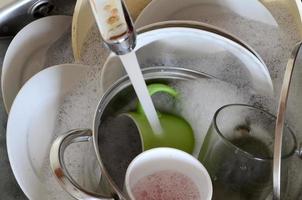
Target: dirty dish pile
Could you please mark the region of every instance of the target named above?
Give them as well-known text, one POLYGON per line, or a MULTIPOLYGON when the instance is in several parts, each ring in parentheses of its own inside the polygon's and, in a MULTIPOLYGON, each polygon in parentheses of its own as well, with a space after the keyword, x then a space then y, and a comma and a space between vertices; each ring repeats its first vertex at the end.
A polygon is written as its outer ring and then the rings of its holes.
MULTIPOLYGON (((78 1, 73 20, 72 31, 70 32, 70 17, 62 16, 47 17, 33 22, 23 29, 14 39, 6 55, 2 75, 2 89, 6 108, 9 113, 7 132, 7 140, 8 152, 13 171, 21 188, 30 199, 57 199, 82 198, 123 199, 135 196, 137 200, 153 191, 158 199, 165 199, 165 195, 173 196, 186 195, 193 199, 211 199, 212 194, 216 197, 222 194, 229 194, 242 197, 247 194, 251 197, 249 188, 237 189, 238 181, 254 181, 248 172, 245 180, 235 177, 235 182, 226 192, 220 184, 230 176, 211 164, 223 166, 224 161, 209 158, 224 147, 225 138, 219 140, 220 129, 214 126, 218 112, 235 104, 244 106, 265 112, 274 112, 276 99, 281 83, 281 76, 286 53, 281 55, 279 45, 286 44, 281 51, 286 52, 299 37, 288 32, 299 33, 298 28, 289 26, 280 13, 285 8, 283 4, 275 7, 267 2, 249 1, 250 12, 242 12, 247 4, 235 3, 231 0, 224 4, 219 1, 180 1, 174 5, 168 0, 153 0, 138 18, 136 25, 139 29, 135 51, 157 111, 173 131, 175 118, 171 121, 171 116, 178 117, 177 130, 183 129, 184 134, 178 137, 168 134, 163 138, 157 138, 149 128, 128 77, 123 70, 119 58, 108 51, 102 42, 90 14, 90 10, 85 1, 78 1), (278 40, 274 61, 268 49, 272 47, 265 37, 254 37, 257 30, 260 35, 275 33, 272 40, 278 40), (182 182, 187 189, 170 193, 171 185, 167 184, 167 178, 182 182), (49 67, 53 65, 74 62, 73 53, 76 61, 89 65, 71 64, 49 67), (162 9, 166 11, 153 16, 154 9, 162 9), (183 146, 174 146, 173 141, 183 141, 183 146), (158 190, 158 178, 164 178, 158 190), (253 27, 249 34, 245 32, 248 26, 253 27), (172 163, 179 168, 164 167, 172 163), (159 162, 163 165, 152 165, 148 162, 159 162), (188 153, 174 149, 161 147, 172 147, 180 149, 188 153), (224 28, 235 35, 228 33, 220 28, 224 28), (78 27, 84 23, 83 31, 78 27), (192 168, 189 172, 182 168, 192 168), (190 137, 187 132, 193 133, 190 137), (56 181, 56 177, 62 187, 56 181)), ((233 165, 258 153, 239 143, 233 142, 235 138, 228 138, 235 151, 230 153, 229 164, 233 165), (243 157, 240 161, 236 160, 237 153, 243 157)), ((249 127, 251 116, 245 117, 247 124, 232 121, 226 125, 236 138, 254 131, 249 127)), ((265 199, 271 195, 271 182, 267 181, 258 188, 262 195, 255 199, 265 199)), ((141 0, 135 5, 130 2, 132 14, 136 17, 148 0, 141 0)), ((290 128, 289 130, 293 137, 285 157, 297 150, 296 139, 290 128)), ((258 166, 258 161, 252 160, 250 166, 256 166, 255 174, 260 174, 258 169, 267 169, 267 176, 269 180, 271 172, 266 166, 258 166)), ((271 153, 270 142, 266 147, 254 141, 270 159, 271 153)), ((294 172, 289 161, 290 168, 284 168, 290 176, 294 172)), ((240 165, 241 169, 249 172, 249 166, 240 165)), ((284 178, 284 185, 290 184, 288 178, 284 178)), ((174 185, 172 190, 178 187, 174 185)))
MULTIPOLYGON (((117 60, 117 57, 111 56, 106 63, 105 70, 111 69, 102 73, 107 85, 103 84, 103 88, 106 92, 101 99, 95 112, 93 129, 80 129, 72 130, 56 139, 52 147, 50 156, 52 169, 62 187, 78 200, 82 197, 89 198, 111 198, 115 196, 123 199, 130 193, 124 191, 125 175, 129 168, 129 163, 144 150, 157 147, 175 147, 173 141, 181 138, 184 146, 175 146, 192 154, 191 144, 193 141, 195 156, 199 152, 202 141, 198 139, 205 135, 198 128, 194 135, 194 140, 189 139, 190 135, 175 136, 171 135, 163 135, 164 137, 155 137, 155 133, 146 130, 148 128, 143 119, 144 114, 137 105, 136 96, 127 76, 121 77, 119 65, 112 65, 112 69, 108 64, 112 60, 117 60), (100 184, 102 192, 97 193, 89 192, 78 184, 69 174, 64 162, 64 151, 72 143, 82 142, 91 140, 93 139, 95 150, 102 173, 100 184), (195 141, 199 140, 196 146, 195 141)), ((203 92, 207 91, 213 99, 203 98, 204 102, 199 102, 202 106, 209 107, 212 113, 204 113, 203 117, 211 118, 216 109, 228 103, 241 102, 253 103, 252 95, 272 94, 272 86, 270 77, 264 64, 254 51, 238 39, 214 27, 198 23, 186 24, 179 22, 171 23, 162 23, 147 27, 145 31, 140 32, 136 48, 139 56, 144 55, 146 60, 156 60, 153 54, 140 54, 139 50, 156 50, 167 49, 181 57, 183 61, 189 61, 196 55, 205 56, 200 60, 207 61, 214 71, 218 71, 221 65, 218 61, 224 60, 224 66, 228 61, 230 67, 238 67, 232 71, 238 72, 242 70, 248 73, 245 84, 239 81, 243 78, 238 77, 229 82, 215 78, 202 72, 204 68, 198 65, 198 56, 195 65, 185 65, 181 63, 179 67, 171 66, 155 66, 151 64, 144 69, 145 80, 149 86, 150 95, 160 92, 167 93, 175 98, 177 91, 172 88, 179 88, 184 89, 179 93, 181 97, 185 91, 189 92, 188 96, 193 97, 192 91, 200 90, 203 92), (166 38, 172 39, 180 48, 173 48, 166 42, 166 38), (184 38, 191 43, 197 45, 190 48, 190 44, 184 45, 184 38), (200 80, 205 78, 218 80, 216 81, 204 82, 200 80), (199 43, 203 44, 203 48, 198 52, 196 47, 199 43), (213 54, 214 60, 209 56, 213 54), (196 89, 192 88, 194 84, 196 89)), ((204 120, 200 118, 194 118, 188 113, 193 113, 193 116, 204 112, 197 107, 186 110, 184 105, 193 104, 201 99, 197 98, 184 101, 177 99, 174 103, 155 96, 154 100, 161 104, 162 110, 158 110, 158 116, 168 119, 171 113, 175 116, 182 116, 187 121, 186 117, 180 114, 180 110, 184 110, 195 122, 189 121, 189 125, 204 120), (183 106, 176 109, 170 106, 178 102, 182 102, 183 106)), ((169 52, 159 51, 168 55, 169 52)), ((202 128, 207 129, 208 125, 202 128)))
POLYGON ((1 83, 4 105, 8 113, 14 100, 18 92, 26 81, 30 79, 33 75, 46 68, 55 65, 69 63, 73 62, 72 50, 70 45, 71 39, 70 33, 71 21, 71 16, 52 16, 40 19, 33 22, 24 27, 13 39, 8 48, 3 62, 1 79, 1 83))
MULTIPOLYGON (((102 193, 100 193, 94 197, 110 198, 113 192, 121 198, 125 197, 123 190, 124 180, 128 166, 133 159, 143 151, 143 145, 149 141, 144 141, 138 131, 136 123, 128 117, 120 114, 135 110, 137 99, 129 81, 128 77, 123 77, 110 88, 104 95, 99 103, 94 121, 95 123, 92 131, 87 129, 78 129, 74 131, 69 131, 67 135, 63 135, 56 140, 52 147, 51 156, 51 163, 53 171, 61 171, 61 175, 57 177, 62 186, 75 198, 80 198, 79 195, 92 198, 93 194, 81 187, 73 186, 74 182, 73 178, 68 175, 66 166, 59 160, 64 160, 64 152, 66 147, 74 142, 87 141, 92 137, 96 148, 95 149, 102 171, 102 185, 109 185, 109 187, 104 188, 102 193), (76 188, 76 192, 71 188, 76 188)), ((181 95, 180 87, 185 91, 194 83, 198 86, 194 92, 198 90, 206 91, 210 85, 217 89, 211 98, 218 98, 224 96, 225 98, 216 103, 216 107, 226 103, 239 102, 244 102, 244 97, 237 97, 244 94, 236 87, 218 80, 214 80, 208 75, 180 68, 174 68, 156 67, 143 70, 148 84, 157 83, 168 85, 180 91, 180 97, 175 99, 163 92, 154 95, 154 99, 156 107, 161 113, 171 113, 180 115, 182 108, 182 104, 189 104, 186 98, 181 95), (161 74, 162 70, 166 72, 161 74)), ((194 100, 207 106, 212 107, 209 99, 204 99, 202 103, 197 99, 194 100)), ((199 137, 206 133, 200 132, 195 132, 195 139, 200 144, 199 137)), ((195 124, 203 120, 197 117, 195 124)), ((199 113, 201 108, 197 107, 195 113, 199 113)), ((199 147, 197 147, 195 151, 199 151, 199 147)), ((187 110, 187 112, 192 112, 192 110, 187 110)))

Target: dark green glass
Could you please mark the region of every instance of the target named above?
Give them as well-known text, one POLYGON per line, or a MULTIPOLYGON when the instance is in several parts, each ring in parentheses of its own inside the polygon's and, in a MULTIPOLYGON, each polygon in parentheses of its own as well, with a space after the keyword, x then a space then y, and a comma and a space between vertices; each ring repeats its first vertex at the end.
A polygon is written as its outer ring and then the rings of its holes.
MULTIPOLYGON (((204 165, 210 174, 213 184, 213 200, 228 199, 237 200, 259 200, 266 199, 272 192, 273 184, 272 186, 273 152, 274 142, 275 122, 276 118, 268 112, 248 105, 236 104, 230 104, 222 107, 216 112, 203 144, 199 155, 199 159, 204 165)), ((282 186, 284 194, 287 187, 287 180, 288 166, 291 157, 295 152, 297 146, 295 136, 287 126, 284 131, 282 159, 282 186)))

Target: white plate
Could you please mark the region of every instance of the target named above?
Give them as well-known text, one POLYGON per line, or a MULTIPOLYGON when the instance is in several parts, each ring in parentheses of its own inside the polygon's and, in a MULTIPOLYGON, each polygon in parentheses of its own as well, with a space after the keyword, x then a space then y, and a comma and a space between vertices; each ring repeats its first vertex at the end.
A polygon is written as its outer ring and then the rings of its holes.
MULTIPOLYGON (((70 199, 68 195, 58 186, 59 191, 53 191, 56 189, 50 187, 54 186, 46 182, 45 175, 52 176, 45 160, 48 160, 50 147, 55 137, 54 131, 57 118, 57 113, 65 95, 78 85, 80 80, 84 78, 88 69, 86 66, 70 64, 65 64, 48 68, 40 72, 31 78, 22 88, 16 97, 11 109, 7 126, 7 147, 9 159, 12 169, 18 183, 28 198, 34 200, 55 199, 53 194, 56 192, 56 195, 62 196, 66 199, 70 199)), ((57 183, 53 180, 55 186, 57 183)))
POLYGON ((12 103, 19 90, 26 81, 35 74, 44 68, 44 63, 46 56, 47 49, 69 29, 71 24, 71 16, 50 16, 35 21, 29 24, 18 33, 12 41, 8 48, 3 62, 1 82, 2 86, 2 91, 4 103, 7 112, 9 112, 12 103))
MULTIPOLYGON (((193 27, 192 22, 189 23, 188 27, 181 27, 182 21, 174 21, 174 27, 167 27, 169 22, 154 24, 149 27, 155 26, 165 27, 141 33, 137 36, 137 44, 135 49, 139 62, 142 67, 162 66, 183 67, 212 75, 221 80, 232 82, 232 80, 250 80, 249 84, 252 85, 256 93, 269 95, 273 93, 271 77, 266 66, 260 58, 255 56, 253 53, 241 45, 228 38, 215 33, 193 27), (231 72, 236 69, 233 75, 226 72, 231 72), (232 68, 232 66, 238 66, 238 68, 232 68)), ((107 90, 115 81, 125 75, 125 71, 118 57, 112 53, 107 59, 103 67, 101 79, 103 90, 107 90)), ((196 27, 202 27, 201 23, 195 23, 196 27)))
POLYGON ((151 23, 162 21, 179 20, 192 20, 207 23, 223 29, 231 33, 251 46, 262 58, 266 64, 273 80, 274 90, 277 97, 279 95, 283 76, 283 72, 292 49, 295 44, 301 40, 301 19, 299 13, 299 8, 302 3, 298 4, 297 1, 275 0, 247 0, 243 1, 239 0, 188 0, 184 1, 180 0, 153 0, 142 12, 136 23, 136 28, 151 23))
POLYGON ((276 21, 272 16, 270 12, 266 9, 260 1, 256 0, 243 0, 245 1, 237 0, 174 0, 153 0, 140 14, 136 21, 136 29, 146 25, 158 22, 172 20, 189 20, 202 21, 202 18, 216 15, 220 13, 234 13, 244 18, 257 21, 263 23, 270 25, 277 25, 276 21))

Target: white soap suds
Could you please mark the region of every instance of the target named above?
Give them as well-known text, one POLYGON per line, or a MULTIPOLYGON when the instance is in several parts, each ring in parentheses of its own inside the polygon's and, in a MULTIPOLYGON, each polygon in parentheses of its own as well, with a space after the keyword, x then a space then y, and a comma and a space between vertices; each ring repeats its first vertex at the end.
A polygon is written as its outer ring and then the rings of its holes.
MULTIPOLYGON (((102 94, 102 90, 100 84, 100 73, 101 69, 97 67, 90 67, 87 74, 83 74, 83 79, 79 81, 78 85, 65 97, 59 110, 57 121, 53 135, 53 140, 59 136, 73 129, 79 128, 92 129, 94 114, 98 102, 102 94)), ((66 149, 65 160, 67 169, 75 180, 86 189, 90 189, 92 191, 98 191, 98 184, 100 176, 100 173, 92 142, 72 144, 66 149)), ((54 177, 50 168, 49 157, 45 157, 43 171, 40 178, 43 180, 51 196, 55 199, 71 199, 67 193, 62 189, 54 177)))
MULTIPOLYGON (((227 14, 223 13, 204 17, 202 21, 212 24, 225 29, 239 37, 245 41, 257 51, 266 63, 272 77, 277 97, 279 93, 285 67, 294 44, 299 40, 297 27, 293 25, 293 18, 289 10, 283 5, 275 2, 266 5, 272 12, 279 25, 278 28, 259 23, 254 21, 241 18, 240 16, 227 14)), ((91 30, 83 47, 81 63, 97 67, 91 67, 90 73, 86 76, 86 80, 79 83, 78 87, 66 97, 58 114, 58 122, 56 126, 56 133, 61 134, 69 130, 76 128, 92 128, 92 123, 96 106, 102 95, 100 75, 101 68, 109 52, 102 43, 95 25, 91 30)), ((222 88, 212 88, 207 91, 199 91, 194 84, 175 87, 184 94, 180 104, 185 118, 192 123, 194 131, 203 133, 196 139, 201 142, 203 138, 212 117, 211 114, 207 116, 203 115, 205 113, 213 113, 217 110, 213 109, 222 105, 221 104, 238 102, 242 97, 237 96, 237 89, 232 90, 228 93, 229 97, 225 98, 217 98, 220 93, 222 88), (206 106, 204 95, 209 95, 212 99, 210 107, 206 106), (195 98, 201 101, 196 101, 188 103, 188 102, 195 98), (192 96, 188 96, 187 92, 192 92, 192 96), (202 125, 197 121, 206 121, 202 125)), ((89 144, 71 145, 66 155, 68 168, 75 177, 80 183, 92 186, 93 184, 79 178, 80 174, 85 173, 86 178, 87 167, 93 169, 95 163, 91 162, 91 166, 84 165, 94 159, 92 153, 89 153, 89 161, 82 159, 88 150, 93 152, 89 144)), ((48 51, 49 55, 45 64, 47 66, 69 62, 73 62, 71 55, 70 37, 65 34, 66 39, 59 39, 48 51), (67 46, 63 46, 65 41, 69 41, 67 46)), ((45 183, 55 199, 68 199, 68 195, 60 187, 50 172, 48 157, 45 160, 45 167, 42 175, 45 183)), ((263 101, 268 105, 272 105, 270 110, 275 110, 275 104, 263 101)), ((301 181, 296 177, 294 185, 299 186, 301 181)), ((299 159, 294 168, 301 167, 299 159)), ((299 194, 298 190, 291 194, 299 194)), ((221 91, 223 92, 230 91, 226 89, 221 91)), ((98 174, 94 170, 93 175, 98 174)), ((297 176, 297 172, 291 176, 297 176)), ((206 83, 198 83, 201 84, 212 84, 206 83)), ((57 135, 55 133, 53 140, 57 135)))
POLYGON ((195 81, 190 81, 175 83, 174 87, 180 94, 179 101, 176 102, 177 109, 181 115, 183 117, 189 122, 193 129, 195 134, 195 148, 193 153, 196 157, 198 155, 205 136, 212 121, 215 111, 224 105, 228 104, 239 103, 245 103, 249 102, 248 93, 244 90, 240 89, 237 87, 228 83, 213 79, 200 79, 195 81))
POLYGON ((81 50, 81 60, 80 62, 86 65, 95 66, 102 66, 104 61, 105 61, 110 52, 106 47, 102 39, 99 31, 96 24, 94 24, 88 33, 86 41, 85 41, 81 50))
POLYGON ((68 63, 72 63, 74 62, 73 53, 71 45, 71 32, 69 28, 62 36, 49 47, 46 53, 46 58, 44 62, 44 68, 56 65, 68 63))

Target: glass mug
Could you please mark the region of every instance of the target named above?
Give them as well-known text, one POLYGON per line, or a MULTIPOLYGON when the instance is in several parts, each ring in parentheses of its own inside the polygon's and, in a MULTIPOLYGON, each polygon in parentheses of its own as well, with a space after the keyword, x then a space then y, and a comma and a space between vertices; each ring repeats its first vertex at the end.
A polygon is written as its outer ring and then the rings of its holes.
MULTIPOLYGON (((241 104, 226 105, 217 110, 215 114, 211 125, 206 136, 199 155, 199 159, 207 169, 211 177, 213 184, 213 200, 220 199, 260 200, 265 199, 272 193, 273 185, 272 181, 274 140, 275 126, 276 118, 271 114, 258 108, 252 106, 241 104)), ((290 164, 291 156, 295 154, 297 147, 297 142, 295 136, 289 127, 285 127, 284 133, 282 153, 282 187, 284 192, 287 187, 287 181, 288 165, 290 164)))

